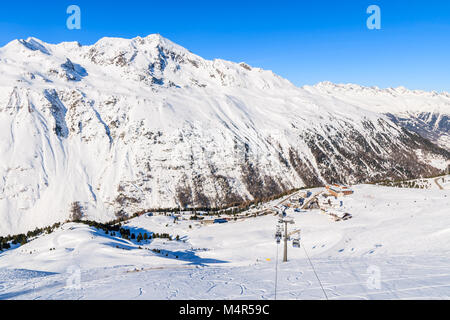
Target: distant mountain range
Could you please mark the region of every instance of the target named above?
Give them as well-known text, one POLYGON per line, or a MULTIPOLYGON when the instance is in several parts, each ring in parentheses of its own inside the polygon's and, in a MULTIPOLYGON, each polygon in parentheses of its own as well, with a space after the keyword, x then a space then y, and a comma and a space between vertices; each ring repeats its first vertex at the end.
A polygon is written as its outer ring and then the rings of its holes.
POLYGON ((152 208, 186 207, 217 207, 275 195, 294 188, 337 182, 352 184, 389 179, 408 179, 439 174, 450 165, 450 94, 407 90, 403 88, 389 89, 369 88, 356 85, 337 85, 326 82, 300 88, 269 71, 223 60, 208 61, 158 35, 131 39, 103 38, 90 47, 75 43, 48 44, 34 38, 13 41, 0 50, 0 235, 17 233, 68 219, 71 203, 80 202, 87 218, 102 221, 152 208))

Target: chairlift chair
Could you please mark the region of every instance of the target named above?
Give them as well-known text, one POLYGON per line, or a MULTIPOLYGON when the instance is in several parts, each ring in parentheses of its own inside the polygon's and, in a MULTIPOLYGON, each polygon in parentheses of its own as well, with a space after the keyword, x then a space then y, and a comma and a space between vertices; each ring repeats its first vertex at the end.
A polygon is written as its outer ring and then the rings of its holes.
POLYGON ((278 225, 276 231, 275 238, 277 239, 277 243, 279 238, 280 240, 282 236, 282 230, 281 226, 278 225))
POLYGON ((275 237, 277 244, 280 244, 282 236, 282 229, 280 225, 277 225, 275 237))
POLYGON ((300 238, 301 240, 300 232, 298 232, 298 234, 297 232, 293 238, 293 240, 292 244, 294 248, 300 248, 300 238))

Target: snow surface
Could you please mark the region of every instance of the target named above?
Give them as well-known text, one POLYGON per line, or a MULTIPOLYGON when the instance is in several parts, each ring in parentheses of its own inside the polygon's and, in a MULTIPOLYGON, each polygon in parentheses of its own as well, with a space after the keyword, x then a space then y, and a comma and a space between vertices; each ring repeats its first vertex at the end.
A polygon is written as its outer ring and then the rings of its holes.
MULTIPOLYGON (((144 215, 131 221, 125 226, 134 232, 157 232, 180 236, 181 241, 156 240, 140 244, 111 237, 87 226, 70 223, 51 234, 43 236, 21 247, 0 254, 0 299, 274 299, 276 257, 281 258, 283 247, 275 245, 274 234, 278 218, 272 215, 235 221, 225 224, 203 225, 197 222, 182 219, 175 223, 173 217, 144 215), (73 270, 80 270, 80 287, 69 286, 74 274, 73 270), (160 249, 161 253, 154 253, 147 249, 160 249)), ((449 177, 445 177, 443 183, 448 189, 440 190, 401 189, 369 185, 354 186, 355 194, 344 199, 344 209, 354 216, 350 221, 335 222, 318 210, 296 213, 292 210, 287 213, 296 223, 292 230, 301 228, 301 249, 289 247, 289 263, 278 262, 277 299, 326 299, 306 256, 308 254, 329 299, 450 299, 450 200, 449 177)))

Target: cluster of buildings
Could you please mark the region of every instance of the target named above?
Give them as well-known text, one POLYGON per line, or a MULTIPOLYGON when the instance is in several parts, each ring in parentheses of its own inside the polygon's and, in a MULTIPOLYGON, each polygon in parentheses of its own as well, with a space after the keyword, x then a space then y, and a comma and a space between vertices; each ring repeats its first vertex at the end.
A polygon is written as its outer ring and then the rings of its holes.
POLYGON ((326 186, 325 191, 318 192, 314 195, 309 191, 290 198, 284 207, 294 209, 294 211, 299 212, 303 210, 320 209, 324 213, 330 216, 335 221, 344 221, 352 218, 351 214, 345 211, 344 206, 344 200, 346 196, 352 195, 355 192, 347 186, 335 184, 326 186))
POLYGON ((345 210, 344 205, 344 198, 353 194, 355 192, 347 186, 335 184, 326 186, 326 191, 321 195, 320 204, 320 209, 331 218, 335 221, 345 221, 351 219, 352 215, 345 210))
POLYGON ((193 220, 202 225, 222 224, 237 220, 245 219, 251 216, 255 217, 264 215, 285 213, 289 208, 297 212, 302 212, 302 210, 309 210, 318 209, 335 221, 344 221, 352 218, 351 214, 345 211, 344 204, 345 197, 353 194, 354 192, 350 187, 337 184, 327 185, 325 189, 314 194, 310 191, 300 192, 281 203, 273 207, 264 207, 259 210, 254 206, 246 215, 240 214, 236 216, 220 216, 215 218, 207 215, 207 213, 199 212, 194 216, 192 214, 171 213, 176 221, 187 220, 193 220))

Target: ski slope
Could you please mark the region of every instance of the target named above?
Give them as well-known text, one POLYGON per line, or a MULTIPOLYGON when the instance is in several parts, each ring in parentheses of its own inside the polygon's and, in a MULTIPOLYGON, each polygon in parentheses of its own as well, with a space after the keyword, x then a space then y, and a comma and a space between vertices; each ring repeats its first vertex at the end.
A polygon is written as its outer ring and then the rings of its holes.
POLYGON ((278 264, 277 299, 450 299, 450 190, 401 189, 369 185, 354 186, 355 194, 344 199, 345 210, 352 214, 353 219, 336 223, 319 210, 287 213, 297 222, 291 229, 302 228, 301 249, 289 247, 288 253, 289 263, 281 263, 282 248, 273 240, 278 217, 271 215, 234 221, 224 224, 202 225, 198 222, 183 220, 176 222, 169 216, 142 216, 132 220, 126 225, 133 233, 146 232, 169 233, 174 237, 179 234, 180 242, 159 239, 139 244, 107 235, 101 231, 77 224, 66 224, 52 234, 44 235, 26 245, 0 254, 0 299, 275 299, 275 269, 278 264), (307 258, 307 252, 324 289, 320 285, 307 258), (160 254, 148 249, 160 249, 160 254))

